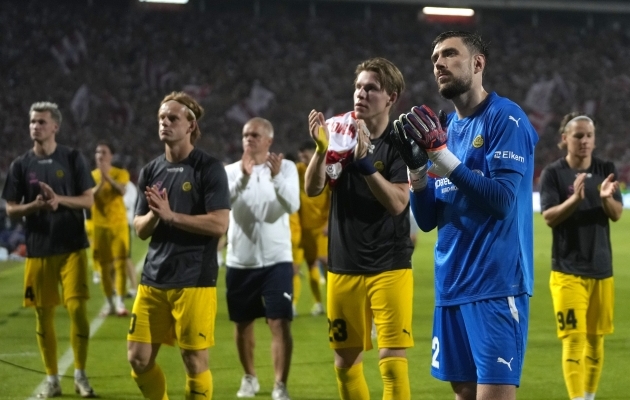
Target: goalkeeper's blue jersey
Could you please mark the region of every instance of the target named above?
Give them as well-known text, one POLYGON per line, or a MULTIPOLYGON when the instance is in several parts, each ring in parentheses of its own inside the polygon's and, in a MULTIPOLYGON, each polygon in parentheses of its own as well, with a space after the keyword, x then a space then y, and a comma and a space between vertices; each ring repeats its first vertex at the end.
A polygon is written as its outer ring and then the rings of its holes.
POLYGON ((507 170, 516 172, 522 175, 520 186, 516 188, 516 203, 505 219, 500 220, 483 210, 467 195, 460 192, 448 178, 429 179, 435 189, 438 235, 435 251, 436 306, 457 305, 492 298, 512 296, 526 293, 532 296, 533 282, 533 218, 532 189, 534 166, 534 149, 539 137, 522 109, 510 100, 491 93, 473 115, 459 120, 454 112, 448 117, 448 147, 470 170, 487 178, 491 178, 507 170))

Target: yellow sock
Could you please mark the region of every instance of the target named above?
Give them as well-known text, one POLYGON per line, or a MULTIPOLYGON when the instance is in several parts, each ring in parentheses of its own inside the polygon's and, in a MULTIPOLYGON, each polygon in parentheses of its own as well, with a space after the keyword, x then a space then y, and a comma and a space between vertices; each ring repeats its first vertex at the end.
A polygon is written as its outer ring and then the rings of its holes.
POLYGON ((145 399, 154 400, 168 400, 166 381, 165 376, 158 364, 154 364, 153 368, 139 375, 138 375, 132 370, 131 374, 142 394, 145 399))
POLYGON ((70 339, 74 354, 74 363, 75 369, 85 370, 87 357, 90 331, 90 326, 87 317, 86 306, 86 302, 84 299, 74 298, 66 300, 66 305, 70 318, 71 325, 70 334, 70 339))
POLYGON ((187 400, 204 399, 212 399, 213 387, 212 375, 209 369, 199 374, 193 375, 187 375, 186 378, 185 399, 187 400))
POLYGON ((562 339, 562 363, 564 379, 570 398, 581 398, 584 394, 584 377, 585 373, 583 355, 585 347, 586 337, 585 333, 571 333, 562 339))
POLYGON ((335 367, 339 392, 341 400, 369 400, 370 397, 368 387, 363 372, 363 363, 358 363, 349 368, 343 368, 335 367))
POLYGON ((410 393, 410 385, 408 373, 408 362, 406 358, 402 357, 387 357, 379 360, 379 367, 384 385, 383 400, 407 400, 411 398, 410 393))
POLYGON ((126 275, 126 258, 119 258, 114 261, 114 265, 116 281, 116 290, 118 296, 124 297, 127 292, 126 289, 127 276, 126 275))
POLYGON ((297 306, 301 293, 302 286, 301 277, 299 273, 295 273, 293 277, 293 303, 296 307, 297 306))
POLYGON ((584 351, 585 383, 585 393, 596 393, 603 367, 604 357, 604 339, 603 335, 586 335, 586 345, 584 351))
POLYGON ((104 295, 108 298, 113 295, 113 289, 112 274, 113 262, 103 262, 99 260, 94 260, 96 265, 98 265, 101 273, 101 285, 104 295))
POLYGON ((320 274, 319 269, 317 263, 315 263, 314 266, 309 266, 309 282, 312 294, 315 302, 317 303, 321 303, 321 295, 319 285, 320 278, 320 274))
POLYGON ((54 307, 42 307, 36 309, 36 334, 38 344, 47 375, 58 375, 57 354, 57 349, 56 334, 54 326, 54 307))

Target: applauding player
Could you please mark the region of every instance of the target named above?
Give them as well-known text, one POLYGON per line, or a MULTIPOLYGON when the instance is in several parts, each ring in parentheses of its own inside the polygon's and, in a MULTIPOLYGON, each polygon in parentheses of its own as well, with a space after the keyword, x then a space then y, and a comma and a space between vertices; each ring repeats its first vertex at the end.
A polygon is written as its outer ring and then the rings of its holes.
POLYGON ((510 100, 485 91, 482 85, 482 77, 488 57, 486 45, 478 35, 465 32, 446 32, 434 39, 431 59, 440 94, 454 103, 456 113, 438 118, 427 106, 415 107, 395 123, 395 142, 409 168, 411 191, 411 208, 421 230, 428 231, 438 227, 438 235, 435 251, 435 304, 431 367, 433 376, 450 382, 458 400, 514 400, 520 380, 527 338, 529 302, 533 284, 533 259, 532 184, 534 164, 534 146, 539 138, 521 108, 510 100), (426 166, 422 161, 423 150, 431 161, 428 180, 426 166))

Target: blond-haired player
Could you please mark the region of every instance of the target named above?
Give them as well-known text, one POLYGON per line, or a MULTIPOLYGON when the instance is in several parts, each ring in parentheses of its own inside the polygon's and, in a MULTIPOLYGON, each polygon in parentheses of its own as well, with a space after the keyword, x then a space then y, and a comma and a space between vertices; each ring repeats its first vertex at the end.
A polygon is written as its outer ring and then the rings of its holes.
POLYGON ((92 188, 94 184, 86 161, 79 151, 57 143, 56 138, 63 118, 56 104, 48 102, 39 102, 32 105, 30 111, 30 135, 33 141, 33 148, 12 162, 1 197, 7 200, 7 215, 12 218, 25 218, 27 256, 25 268, 25 283, 24 306, 35 307, 37 340, 46 370, 47 380, 40 398, 58 397, 62 395, 58 374, 56 334, 54 324, 54 309, 60 303, 59 282, 62 286, 63 302, 70 316, 70 339, 74 354, 75 377, 75 390, 84 398, 96 397, 85 373, 90 329, 86 311, 86 301, 89 297, 87 282, 87 262, 86 249, 89 245, 85 231, 83 210, 90 208, 93 202, 92 188))
POLYGON ((165 147, 165 153, 148 163, 140 173, 139 186, 143 193, 138 197, 134 227, 139 238, 143 240, 151 238, 139 288, 132 311, 128 339, 128 359, 132 368, 132 375, 144 397, 153 400, 168 399, 164 373, 155 361, 161 345, 178 343, 186 373, 185 399, 212 398, 213 389, 212 376, 208 366, 208 348, 214 345, 214 326, 217 308, 216 283, 218 273, 217 252, 218 239, 227 231, 230 204, 226 173, 221 162, 193 145, 200 134, 198 120, 203 116, 203 109, 193 98, 183 92, 174 92, 163 98, 158 112, 159 136, 165 147))

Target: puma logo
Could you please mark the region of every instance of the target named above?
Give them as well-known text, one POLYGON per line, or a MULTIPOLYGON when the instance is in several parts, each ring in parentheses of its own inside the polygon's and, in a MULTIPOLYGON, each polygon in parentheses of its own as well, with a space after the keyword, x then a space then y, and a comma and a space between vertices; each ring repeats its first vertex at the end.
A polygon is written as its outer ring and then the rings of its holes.
POLYGON ((292 301, 292 294, 290 294, 286 292, 285 293, 284 291, 283 296, 286 298, 290 301, 292 301))
POLYGON ((510 370, 511 371, 512 371, 511 364, 513 357, 511 358, 509 362, 504 359, 500 357, 498 357, 497 362, 500 363, 507 365, 510 370))
POLYGON ((204 334, 200 333, 198 335, 203 338, 206 339, 206 336, 204 334))
POLYGON ((594 358, 587 356, 585 357, 587 358, 593 362, 594 364, 598 364, 599 362, 599 358, 594 358))
POLYGON ((36 332, 37 335, 43 338, 45 338, 45 333, 40 332, 36 332))
POLYGON ((207 397, 206 392, 207 394, 207 391, 203 392, 203 393, 195 391, 196 390, 191 389, 190 392, 191 395, 197 395, 205 397, 207 397))
POLYGON ((409 336, 410 336, 410 332, 403 328, 402 331, 404 333, 408 335, 409 336))
POLYGON ((514 117, 510 115, 508 118, 508 119, 513 121, 515 122, 517 127, 519 127, 519 122, 521 118, 518 119, 518 120, 514 118, 514 117))
POLYGON ((580 359, 575 360, 573 359, 566 359, 566 362, 572 362, 577 364, 580 365, 580 359))
POLYGON ((89 339, 89 336, 87 335, 77 334, 77 337, 84 339, 89 339))

